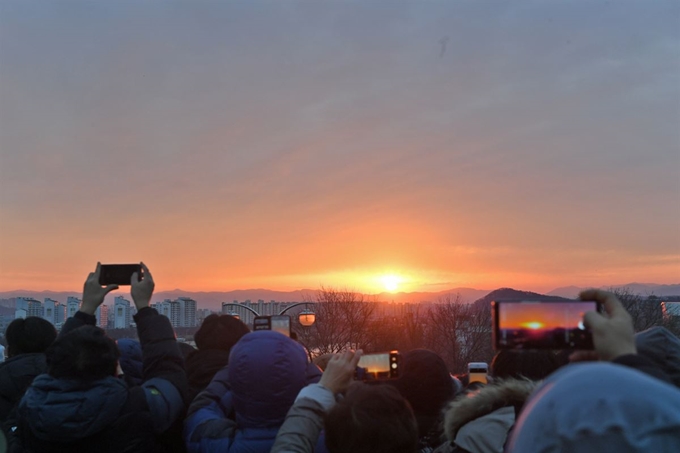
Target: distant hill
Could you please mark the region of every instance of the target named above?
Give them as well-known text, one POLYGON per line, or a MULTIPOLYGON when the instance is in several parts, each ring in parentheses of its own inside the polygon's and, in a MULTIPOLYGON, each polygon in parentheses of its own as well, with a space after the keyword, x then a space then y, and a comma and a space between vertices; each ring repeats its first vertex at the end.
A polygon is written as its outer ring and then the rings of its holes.
MULTIPOLYGON (((625 285, 603 286, 599 288, 608 290, 612 288, 617 289, 625 289, 634 294, 637 294, 645 296, 654 295, 661 297, 668 296, 676 296, 680 295, 680 284, 665 285, 649 283, 630 283, 625 285)), ((575 298, 580 291, 590 288, 588 287, 567 286, 554 289, 547 294, 552 295, 570 298, 575 298)))
MULTIPOLYGON (((369 299, 383 302, 410 303, 431 302, 435 303, 448 296, 456 297, 458 294, 462 303, 487 303, 494 299, 557 300, 576 297, 579 291, 586 288, 575 286, 568 286, 553 290, 544 295, 537 293, 505 288, 492 291, 461 287, 437 292, 390 293, 386 292, 365 296, 369 299)), ((276 291, 265 289, 252 289, 221 292, 199 292, 176 289, 169 291, 161 291, 154 294, 152 302, 159 302, 165 299, 176 299, 180 297, 190 297, 197 301, 199 307, 219 311, 222 302, 244 301, 250 299, 253 303, 260 299, 266 302, 273 300, 280 302, 297 302, 310 299, 314 300, 317 290, 307 289, 292 291, 276 291)), ((81 292, 67 292, 18 290, 0 292, 0 306, 2 306, 2 300, 21 296, 34 298, 40 301, 49 298, 65 303, 68 296, 82 297, 81 292)), ((627 285, 619 285, 614 288, 626 288, 634 294, 663 296, 680 295, 680 284, 668 285, 631 283, 627 285)), ((123 287, 122 289, 109 294, 106 300, 106 304, 112 304, 115 295, 123 295, 129 299, 129 288, 123 287)))

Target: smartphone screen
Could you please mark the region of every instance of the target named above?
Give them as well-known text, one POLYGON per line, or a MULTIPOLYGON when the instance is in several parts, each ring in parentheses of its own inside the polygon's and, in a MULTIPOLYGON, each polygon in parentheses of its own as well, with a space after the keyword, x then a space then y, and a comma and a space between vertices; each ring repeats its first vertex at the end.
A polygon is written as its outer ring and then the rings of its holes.
POLYGON ((399 376, 400 368, 400 356, 397 350, 389 352, 362 355, 357 366, 357 371, 355 374, 355 379, 364 380, 378 380, 395 378, 399 376))
POLYGON ((583 317, 586 312, 599 310, 595 301, 567 301, 563 302, 541 301, 494 301, 493 305, 494 309, 494 346, 498 349, 593 349, 592 336, 590 332, 586 330, 583 324, 583 317))
POLYGON ((131 278, 133 273, 137 272, 138 278, 141 278, 141 264, 102 264, 100 267, 100 271, 99 284, 103 286, 112 284, 121 285, 131 285, 131 278))
POLYGON ((478 382, 486 384, 488 383, 487 375, 488 373, 488 365, 485 363, 469 363, 468 366, 468 373, 469 383, 478 382))
POLYGON ((276 316, 270 316, 270 327, 272 331, 278 332, 290 337, 290 317, 286 315, 280 315, 276 316))

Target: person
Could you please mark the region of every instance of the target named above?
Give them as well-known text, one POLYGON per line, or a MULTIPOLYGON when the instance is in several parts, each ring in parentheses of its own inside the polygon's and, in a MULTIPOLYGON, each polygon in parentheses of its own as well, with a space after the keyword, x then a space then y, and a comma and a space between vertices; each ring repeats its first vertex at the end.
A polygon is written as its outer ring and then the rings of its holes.
POLYGON ((35 377, 47 371, 47 365, 45 351, 57 337, 57 332, 54 326, 46 320, 38 317, 27 317, 14 319, 6 329, 5 335, 8 345, 8 357, 6 361, 0 364, 0 420, 4 423, 35 377))
POLYGON ((584 323, 592 332, 595 349, 591 351, 576 351, 571 360, 585 362, 572 364, 549 377, 533 394, 520 416, 515 429, 509 439, 506 451, 512 453, 529 451, 562 453, 575 452, 584 453, 615 452, 680 452, 680 393, 664 370, 650 359, 638 354, 631 316, 614 294, 599 290, 589 290, 579 294, 582 300, 595 300, 603 304, 606 313, 589 312, 584 315, 584 323), (593 363, 589 360, 598 360, 611 363, 593 363))
POLYGON ((638 354, 649 359, 662 369, 676 387, 680 387, 680 339, 667 329, 659 326, 656 326, 635 334, 635 341, 638 354))
POLYGON ((194 337, 197 350, 189 354, 186 359, 186 366, 190 389, 189 399, 192 400, 207 386, 218 371, 228 364, 231 348, 246 334, 250 332, 248 326, 235 317, 228 315, 211 314, 205 318, 194 337))
POLYGON ((118 377, 125 379, 129 386, 141 385, 143 382, 143 361, 141 344, 136 340, 128 338, 124 338, 116 341, 120 354, 119 360, 120 372, 118 377))
POLYGON ((309 383, 318 382, 321 376, 320 370, 308 360, 305 349, 298 343, 278 332, 268 330, 251 332, 243 336, 231 350, 228 365, 217 372, 207 388, 198 394, 189 407, 184 425, 184 439, 189 452, 269 453, 276 435, 299 391, 309 383))
POLYGON ((441 424, 443 416, 443 409, 453 398, 457 389, 444 361, 439 355, 432 351, 424 349, 416 349, 403 354, 400 374, 397 379, 387 381, 388 385, 394 386, 409 403, 415 415, 418 427, 419 443, 419 451, 424 452, 431 451, 439 446, 445 441, 441 424))
POLYGON ((491 370, 492 380, 489 385, 483 385, 458 397, 448 405, 444 419, 444 431, 449 442, 436 449, 437 453, 443 452, 458 453, 483 453, 502 452, 508 436, 522 407, 536 386, 538 380, 544 379, 558 368, 558 363, 553 353, 549 351, 504 351, 497 353, 492 361, 491 370))
POLYGON ((418 426, 410 405, 392 385, 368 385, 352 380, 362 351, 346 351, 330 359, 319 383, 308 386, 301 390, 276 438, 272 453, 312 453, 321 432, 325 428, 325 446, 330 453, 415 453, 418 448, 418 426), (342 393, 344 397, 336 399, 342 393))
POLYGON ((139 279, 136 272, 131 279, 131 295, 138 312, 134 317, 143 353, 143 382, 141 386, 130 387, 116 375, 119 352, 115 342, 101 329, 95 326, 95 310, 102 304, 107 293, 118 288, 116 284, 103 287, 99 284, 100 263, 94 272, 89 274, 84 286, 82 306, 78 312, 66 322, 58 338, 46 351, 48 372, 36 378, 18 405, 16 423, 12 428, 11 451, 23 449, 48 453, 70 451, 103 453, 108 452, 151 452, 162 451, 156 437, 167 429, 181 413, 184 406, 183 397, 188 388, 181 355, 169 319, 148 306, 155 286, 148 268, 142 262, 143 278, 139 279))

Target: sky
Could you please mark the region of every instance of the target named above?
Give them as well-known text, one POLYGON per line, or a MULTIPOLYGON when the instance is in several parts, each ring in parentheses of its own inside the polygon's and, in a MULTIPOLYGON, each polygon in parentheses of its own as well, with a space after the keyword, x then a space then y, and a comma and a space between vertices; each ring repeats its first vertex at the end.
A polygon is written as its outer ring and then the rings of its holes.
POLYGON ((162 2, 0 1, 0 290, 78 290, 96 263, 147 263, 158 288, 212 291, 257 288, 288 290, 326 286, 363 291, 439 291, 454 287, 515 288, 540 292, 567 285, 596 286, 639 282, 680 283, 680 4, 676 1, 332 1, 162 2))

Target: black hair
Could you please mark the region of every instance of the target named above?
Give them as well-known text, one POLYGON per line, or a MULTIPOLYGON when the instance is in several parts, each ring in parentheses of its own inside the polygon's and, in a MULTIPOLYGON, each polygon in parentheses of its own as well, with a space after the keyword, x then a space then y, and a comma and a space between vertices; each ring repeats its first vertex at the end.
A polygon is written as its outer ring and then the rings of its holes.
POLYGON ((5 333, 8 347, 8 356, 11 357, 21 354, 32 353, 43 353, 53 343, 57 336, 57 331, 53 325, 43 318, 31 316, 26 318, 18 318, 12 321, 8 326, 5 333))
POLYGON ((118 361, 120 355, 119 350, 114 340, 108 337, 104 331, 96 326, 86 325, 75 329, 60 337, 49 347, 46 353, 47 357, 48 372, 52 377, 59 378, 87 380, 96 380, 115 375, 118 361))
POLYGON ((415 453, 418 445, 418 429, 414 415, 409 404, 393 386, 356 384, 351 387, 346 396, 331 409, 325 418, 326 446, 330 453, 415 453))
POLYGON ((197 349, 201 350, 216 349, 223 350, 229 352, 234 345, 238 342, 241 337, 250 332, 250 330, 247 325, 235 317, 230 315, 225 315, 211 314, 205 318, 200 327, 194 336, 197 349))

